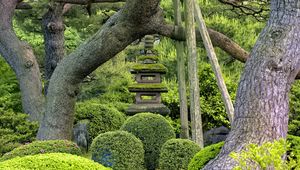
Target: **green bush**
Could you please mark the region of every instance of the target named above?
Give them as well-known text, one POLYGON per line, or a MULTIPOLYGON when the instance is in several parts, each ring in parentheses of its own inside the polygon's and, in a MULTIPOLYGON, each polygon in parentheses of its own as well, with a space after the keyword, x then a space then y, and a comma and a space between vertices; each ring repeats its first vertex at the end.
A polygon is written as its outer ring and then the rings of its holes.
POLYGON ((224 144, 224 142, 219 142, 221 143, 214 144, 206 147, 201 150, 193 157, 188 166, 188 170, 198 170, 203 168, 208 162, 216 157, 219 153, 221 149, 224 144))
POLYGON ((114 131, 112 132, 108 132, 101 134, 94 139, 91 147, 92 157, 93 160, 105 166, 110 167, 117 170, 140 170, 144 169, 144 151, 142 142, 137 138, 133 135, 125 131, 114 131))
POLYGON ((80 155, 81 153, 81 151, 79 147, 74 143, 70 141, 64 140, 50 140, 46 141, 35 141, 31 143, 24 145, 21 146, 3 155, 4 156, 0 159, 1 161, 13 158, 18 156, 22 157, 22 156, 39 154, 48 153, 67 153, 71 154, 80 155))
POLYGON ((30 142, 34 140, 38 129, 38 124, 34 122, 30 122, 27 120, 28 116, 27 114, 20 113, 16 113, 10 110, 4 112, 1 108, 0 110, 0 156, 1 156, 5 153, 6 153, 23 144, 30 142))
POLYGON ((114 108, 110 107, 106 105, 96 103, 92 100, 93 101, 88 101, 79 103, 76 105, 75 120, 76 124, 79 120, 84 120, 86 119, 90 121, 88 128, 89 136, 93 139, 101 133, 104 133, 110 131, 118 130, 122 125, 125 120, 125 115, 120 112, 114 108))
POLYGON ((107 168, 97 163, 85 158, 74 155, 63 153, 49 153, 47 154, 41 154, 22 157, 17 157, 13 159, 5 161, 0 163, 0 169, 5 170, 59 170, 109 170, 109 168, 107 168))
POLYGON ((154 169, 158 167, 158 163, 160 151, 161 146, 168 140, 174 138, 175 134, 172 127, 168 122, 163 116, 157 114, 147 113, 140 113, 133 116, 126 120, 126 121, 121 128, 121 130, 124 130, 129 132, 135 135, 136 136, 143 142, 145 151, 145 164, 148 170, 149 169, 154 169))
POLYGON ((162 146, 160 156, 159 162, 159 166, 160 170, 172 170, 187 169, 190 161, 197 152, 201 149, 199 145, 198 145, 192 141, 187 139, 170 139, 162 146))
POLYGON ((289 157, 295 160, 296 160, 300 161, 300 137, 298 136, 288 135, 287 137, 287 141, 289 145, 289 147, 287 153, 289 157))
POLYGON ((288 161, 284 159, 282 159, 285 155, 288 150, 289 146, 287 144, 286 140, 282 139, 279 140, 271 142, 266 142, 261 145, 254 144, 250 144, 246 146, 243 150, 238 153, 234 152, 231 152, 229 156, 233 158, 238 164, 233 168, 234 170, 253 169, 261 169, 265 170, 270 168, 275 170, 294 169, 294 168, 298 169, 297 164, 296 162, 288 157, 288 161))

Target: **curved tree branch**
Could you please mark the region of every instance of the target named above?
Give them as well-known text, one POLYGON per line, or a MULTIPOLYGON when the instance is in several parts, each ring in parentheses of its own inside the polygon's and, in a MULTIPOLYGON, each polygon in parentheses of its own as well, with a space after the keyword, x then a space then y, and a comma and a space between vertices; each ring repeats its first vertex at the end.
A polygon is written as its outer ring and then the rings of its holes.
POLYGON ((145 35, 155 33, 155 25, 163 19, 163 13, 159 6, 159 0, 131 0, 126 2, 124 8, 122 9, 108 20, 97 33, 81 45, 72 53, 61 61, 55 70, 50 80, 48 91, 46 113, 40 126, 37 137, 41 140, 58 139, 71 139, 71 135, 74 116, 74 108, 76 97, 78 93, 78 86, 82 79, 92 72, 99 66, 113 57, 136 39, 141 38, 145 35))

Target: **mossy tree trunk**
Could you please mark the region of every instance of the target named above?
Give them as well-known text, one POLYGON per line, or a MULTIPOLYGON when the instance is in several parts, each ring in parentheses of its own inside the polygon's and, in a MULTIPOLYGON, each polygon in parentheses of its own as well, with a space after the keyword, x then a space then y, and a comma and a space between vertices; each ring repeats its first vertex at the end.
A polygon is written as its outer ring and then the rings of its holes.
POLYGON ((239 152, 249 143, 261 144, 265 142, 276 140, 280 138, 286 138, 288 126, 289 98, 288 94, 295 78, 300 69, 300 21, 299 17, 300 5, 300 0, 271 0, 271 12, 270 17, 266 26, 260 35, 256 44, 251 53, 251 57, 247 60, 245 68, 240 81, 237 93, 235 107, 235 114, 234 119, 230 133, 219 155, 207 165, 204 169, 208 170, 231 169, 236 165, 236 162, 228 156, 231 151, 239 152))
POLYGON ((196 37, 195 31, 194 10, 194 0, 185 0, 185 13, 186 35, 186 39, 188 55, 188 67, 190 87, 190 110, 192 126, 192 139, 203 148, 203 139, 202 122, 200 108, 200 100, 199 85, 197 61, 196 37))
MULTIPOLYGON (((186 86, 185 65, 185 61, 184 42, 178 41, 176 41, 175 46, 176 46, 177 64, 178 85, 179 94, 180 106, 180 112, 181 132, 181 138, 185 139, 189 139, 189 135, 188 116, 188 108, 187 101, 186 86)), ((175 25, 180 26, 182 25, 181 12, 182 5, 181 4, 180 0, 173 0, 175 13, 175 25)))

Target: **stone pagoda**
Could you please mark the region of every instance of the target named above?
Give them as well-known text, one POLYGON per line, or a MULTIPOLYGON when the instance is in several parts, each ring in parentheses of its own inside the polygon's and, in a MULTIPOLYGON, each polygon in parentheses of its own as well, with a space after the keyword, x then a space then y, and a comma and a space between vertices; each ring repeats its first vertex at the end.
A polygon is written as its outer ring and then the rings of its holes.
POLYGON ((127 110, 128 115, 133 115, 137 113, 143 112, 147 112, 158 113, 164 115, 170 114, 170 110, 166 106, 161 103, 161 94, 168 91, 165 85, 162 84, 162 80, 161 75, 166 73, 167 70, 166 67, 158 63, 158 57, 154 55, 152 51, 153 45, 153 36, 145 36, 145 47, 144 54, 137 58, 138 63, 133 66, 131 70, 131 74, 135 74, 135 79, 137 83, 133 84, 129 86, 129 91, 135 93, 136 93, 135 100, 135 104, 131 105, 127 110))

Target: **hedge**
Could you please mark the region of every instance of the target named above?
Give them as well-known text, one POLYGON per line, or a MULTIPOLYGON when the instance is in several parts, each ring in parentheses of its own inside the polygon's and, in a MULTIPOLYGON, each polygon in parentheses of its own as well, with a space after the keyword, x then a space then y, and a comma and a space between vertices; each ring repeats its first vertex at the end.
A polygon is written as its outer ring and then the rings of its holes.
POLYGON ((111 167, 117 170, 140 170, 144 169, 144 151, 142 142, 137 138, 133 135, 125 131, 114 131, 112 132, 108 132, 101 134, 95 138, 93 142, 91 147, 92 159, 97 162, 107 167, 111 167))
POLYGON ((17 148, 16 148, 10 152, 4 154, 2 158, 0 158, 0 161, 2 161, 16 157, 20 157, 28 155, 32 155, 46 153, 67 153, 71 154, 80 155, 81 153, 81 151, 79 147, 74 143, 70 141, 64 140, 50 140, 46 141, 35 141, 29 144, 23 145, 17 148))
POLYGON ((159 166, 160 170, 165 170, 188 169, 188 165, 190 161, 196 153, 200 151, 200 146, 194 142, 190 140, 186 139, 170 139, 162 146, 160 156, 159 162, 159 166))
POLYGON ((114 108, 103 104, 99 104, 92 102, 86 101, 88 102, 78 103, 76 106, 75 118, 75 122, 79 122, 77 121, 82 120, 88 119, 90 122, 88 127, 89 135, 92 139, 93 139, 101 133, 105 133, 105 132, 117 130, 121 127, 125 120, 125 115, 114 108))
POLYGON ((0 163, 0 169, 3 170, 58 170, 109 170, 109 168, 107 168, 91 160, 81 157, 74 155, 63 153, 50 153, 46 154, 43 154, 33 155, 22 157, 17 157, 0 163))
POLYGON ((151 113, 140 113, 133 116, 126 120, 121 129, 129 132, 133 134, 137 137, 143 142, 145 151, 145 162, 146 168, 152 170, 158 167, 160 150, 162 146, 166 141, 170 139, 175 138, 175 134, 173 129, 172 127, 164 117, 160 115, 151 113))

